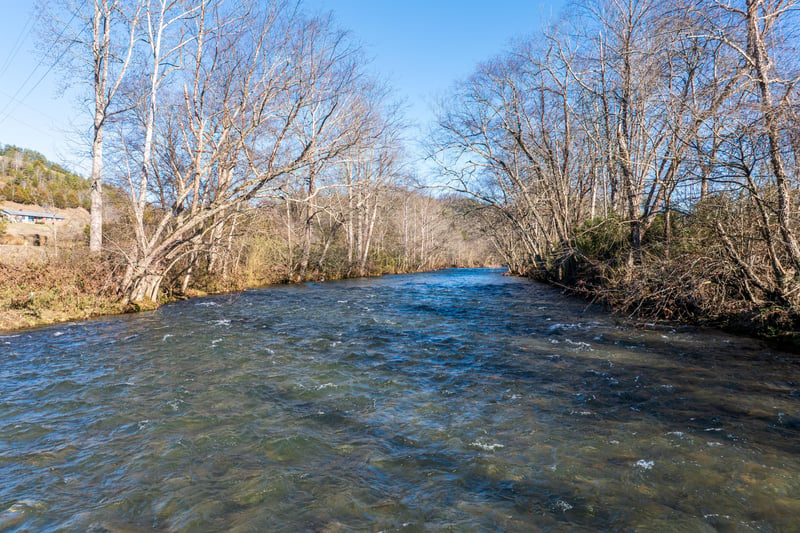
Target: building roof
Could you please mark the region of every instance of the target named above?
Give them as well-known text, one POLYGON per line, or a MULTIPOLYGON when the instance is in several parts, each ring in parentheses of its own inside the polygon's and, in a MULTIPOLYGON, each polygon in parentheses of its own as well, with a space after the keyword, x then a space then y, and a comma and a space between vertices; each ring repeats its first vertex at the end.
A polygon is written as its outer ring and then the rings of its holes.
POLYGON ((35 218, 42 218, 60 220, 66 219, 62 216, 55 214, 39 212, 26 211, 7 209, 1 209, 2 213, 12 216, 21 216, 35 218))

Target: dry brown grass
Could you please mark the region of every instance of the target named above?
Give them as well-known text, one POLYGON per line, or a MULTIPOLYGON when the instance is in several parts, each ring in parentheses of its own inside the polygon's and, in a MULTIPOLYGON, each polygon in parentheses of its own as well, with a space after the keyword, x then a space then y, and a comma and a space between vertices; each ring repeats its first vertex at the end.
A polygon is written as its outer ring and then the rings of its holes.
POLYGON ((80 250, 64 251, 43 261, 20 264, 0 263, 0 330, 11 330, 71 320, 84 319, 94 316, 122 312, 115 281, 118 277, 108 263, 89 257, 80 250))

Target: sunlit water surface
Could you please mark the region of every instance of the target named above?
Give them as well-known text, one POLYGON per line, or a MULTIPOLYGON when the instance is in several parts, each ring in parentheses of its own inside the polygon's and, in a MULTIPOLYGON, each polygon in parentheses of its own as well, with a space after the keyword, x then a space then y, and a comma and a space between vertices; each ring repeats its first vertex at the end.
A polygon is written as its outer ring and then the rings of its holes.
POLYGON ((800 367, 796 357, 769 349, 759 342, 714 332, 663 328, 636 329, 541 284, 502 276, 498 270, 453 270, 426 274, 272 288, 169 305, 151 313, 41 329, 0 338, 0 530, 17 531, 683 531, 797 531, 800 526, 800 367))

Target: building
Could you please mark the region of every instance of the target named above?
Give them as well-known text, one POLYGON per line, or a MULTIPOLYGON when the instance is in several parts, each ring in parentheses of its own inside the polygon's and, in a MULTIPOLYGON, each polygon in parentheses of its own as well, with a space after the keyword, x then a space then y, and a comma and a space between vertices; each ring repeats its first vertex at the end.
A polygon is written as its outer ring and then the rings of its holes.
POLYGON ((22 223, 28 223, 43 224, 48 223, 53 224, 60 223, 66 220, 64 217, 56 214, 8 209, 0 209, 0 214, 11 222, 22 223))

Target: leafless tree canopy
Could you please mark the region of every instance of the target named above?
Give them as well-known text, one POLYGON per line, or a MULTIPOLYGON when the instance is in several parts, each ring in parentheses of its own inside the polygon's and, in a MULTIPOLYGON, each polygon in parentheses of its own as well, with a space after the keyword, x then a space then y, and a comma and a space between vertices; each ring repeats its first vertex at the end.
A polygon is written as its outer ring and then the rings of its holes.
POLYGON ((157 300, 162 290, 181 291, 233 278, 298 280, 499 261, 518 273, 565 283, 636 313, 683 318, 779 311, 786 324, 800 317, 800 246, 799 240, 800 93, 800 9, 795 0, 582 0, 572 5, 568 17, 482 64, 442 102, 429 153, 449 183, 450 197, 432 198, 413 191, 402 148, 403 122, 389 90, 369 73, 363 52, 328 16, 308 16, 294 2, 229 0, 61 0, 43 5, 66 66, 91 92, 94 195, 90 246, 123 258, 122 291, 130 302, 157 300), (112 221, 101 220, 103 182, 125 198, 109 211, 112 221), (498 260, 481 245, 491 240, 498 260))
POLYGON ((122 258, 121 290, 128 302, 157 301, 163 289, 185 291, 195 282, 204 287, 225 285, 237 275, 250 283, 275 279, 306 279, 436 267, 453 262, 457 246, 446 244, 450 235, 459 235, 450 222, 455 211, 443 200, 427 199, 401 184, 409 179, 401 146, 402 119, 388 89, 367 72, 365 56, 348 34, 337 27, 330 16, 307 16, 297 3, 285 0, 258 2, 247 0, 60 0, 42 5, 55 53, 68 56, 67 79, 89 88, 93 119, 92 137, 93 183, 90 249, 122 258), (112 218, 103 222, 102 186, 105 181, 122 200, 106 210, 112 218), (277 244, 265 250, 264 235, 277 244), (271 276, 258 276, 258 269, 271 271, 271 276), (447 226, 437 234, 432 227, 447 226))
POLYGON ((668 316, 706 314, 774 304, 796 316, 800 300, 798 230, 798 143, 800 8, 794 1, 650 1, 586 0, 572 5, 571 13, 548 30, 516 44, 513 49, 485 63, 442 104, 430 154, 455 189, 485 205, 486 228, 513 271, 592 287, 623 307, 668 316))

